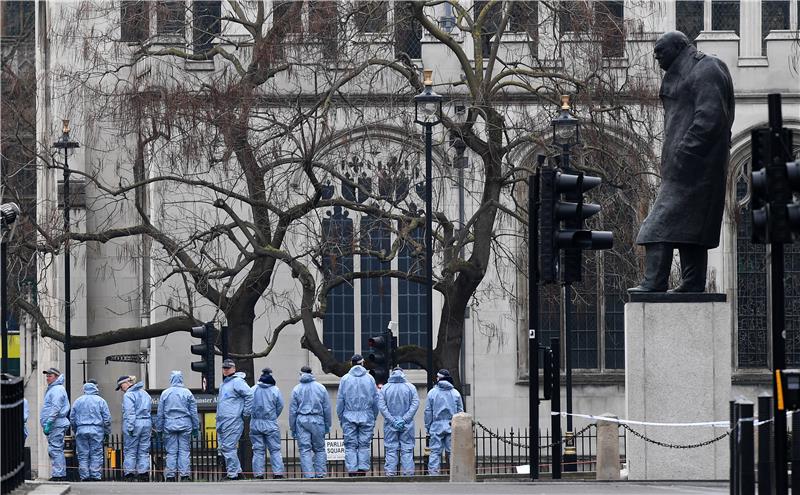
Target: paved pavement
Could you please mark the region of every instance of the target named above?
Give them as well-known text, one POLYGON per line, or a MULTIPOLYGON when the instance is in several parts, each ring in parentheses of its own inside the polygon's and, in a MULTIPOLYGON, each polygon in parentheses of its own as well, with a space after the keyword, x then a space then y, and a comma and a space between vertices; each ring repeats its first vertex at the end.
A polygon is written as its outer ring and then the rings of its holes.
POLYGON ((144 484, 115 482, 76 483, 71 485, 70 495, 116 495, 139 494, 154 495, 171 494, 214 495, 225 494, 246 495, 269 494, 350 495, 408 495, 463 495, 467 494, 486 495, 666 495, 674 494, 691 495, 729 493, 727 483, 676 482, 650 483, 624 482, 488 482, 468 483, 424 482, 406 483, 402 482, 304 481, 242 481, 237 482, 180 484, 168 483, 152 483, 144 484))

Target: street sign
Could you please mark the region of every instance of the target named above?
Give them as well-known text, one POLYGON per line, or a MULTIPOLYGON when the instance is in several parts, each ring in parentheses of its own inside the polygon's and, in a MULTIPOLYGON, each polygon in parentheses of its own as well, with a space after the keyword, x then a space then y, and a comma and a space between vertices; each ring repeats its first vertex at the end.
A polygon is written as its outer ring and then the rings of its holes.
POLYGON ((149 362, 149 357, 147 352, 142 352, 138 354, 126 354, 110 355, 105 358, 105 364, 107 365, 110 361, 117 362, 130 362, 134 363, 145 364, 149 362))
POLYGON ((327 457, 327 461, 343 461, 345 458, 344 439, 325 439, 325 446, 327 457))

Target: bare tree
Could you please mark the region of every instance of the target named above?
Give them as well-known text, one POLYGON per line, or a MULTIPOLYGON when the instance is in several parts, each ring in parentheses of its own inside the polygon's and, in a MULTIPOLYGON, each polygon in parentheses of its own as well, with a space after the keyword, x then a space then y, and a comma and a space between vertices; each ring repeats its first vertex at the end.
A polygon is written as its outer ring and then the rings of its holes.
MULTIPOLYGON (((442 2, 349 3, 276 2, 270 12, 262 2, 230 2, 230 10, 215 12, 215 2, 173 3, 124 2, 120 5, 62 6, 53 40, 92 39, 81 48, 82 66, 58 70, 57 78, 65 105, 91 94, 93 126, 115 129, 94 145, 96 160, 86 172, 88 207, 100 220, 91 232, 67 234, 42 219, 38 223, 41 242, 27 247, 50 256, 65 243, 106 243, 135 238, 123 255, 143 264, 144 282, 137 297, 154 302, 168 318, 146 325, 116 329, 72 340, 75 347, 93 347, 186 331, 204 314, 212 313, 232 331, 231 352, 252 377, 252 359, 270 354, 285 327, 302 324, 302 344, 320 360, 324 371, 342 375, 349 368, 320 340, 317 321, 326 314, 330 291, 355 280, 394 278, 424 283, 419 264, 425 253, 418 234, 424 222, 413 187, 422 180, 418 167, 422 148, 413 121, 412 97, 423 89, 420 68, 413 63, 420 36, 438 40, 443 59, 455 61, 458 69, 436 85, 449 103, 437 145, 436 187, 454 179, 450 150, 468 149, 477 162, 468 201, 474 208, 461 222, 442 204, 434 211, 435 287, 444 300, 433 366, 450 368, 460 386, 458 372, 466 308, 491 297, 520 297, 502 275, 525 267, 517 259, 527 213, 521 201, 535 151, 550 153, 549 122, 560 94, 571 94, 585 124, 577 168, 602 176, 607 184, 597 197, 606 207, 601 223, 618 227, 617 272, 627 281, 635 264, 630 234, 650 198, 648 144, 656 138, 653 84, 647 77, 650 60, 632 52, 623 64, 615 67, 626 32, 638 27, 604 6, 615 2, 478 2, 469 11, 457 2, 447 2, 453 22, 436 22, 442 2), (287 317, 271 327, 264 349, 254 348, 253 325, 263 304, 287 317), (353 232, 338 232, 325 218, 330 209, 370 218, 353 232), (123 17, 122 44, 114 24, 101 29, 89 22, 101 13, 123 17), (341 262, 349 256, 371 256, 378 268, 356 272, 341 262), (413 267, 403 270, 389 268, 399 253, 411 253, 413 267), (391 148, 391 161, 370 160, 368 155, 377 145, 391 148), (392 240, 388 247, 372 238, 389 229, 392 240), (406 130, 400 137, 389 128, 406 130)), ((34 317, 45 337, 64 340, 39 308, 19 298, 15 303, 34 317)), ((399 349, 398 361, 426 366, 426 349, 410 344, 399 349)), ((50 167, 61 165, 43 156, 50 167)))

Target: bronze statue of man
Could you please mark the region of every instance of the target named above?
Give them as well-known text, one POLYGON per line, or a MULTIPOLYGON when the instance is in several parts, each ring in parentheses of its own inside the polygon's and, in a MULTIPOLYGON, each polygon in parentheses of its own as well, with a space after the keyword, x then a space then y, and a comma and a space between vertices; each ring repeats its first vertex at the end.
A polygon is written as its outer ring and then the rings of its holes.
POLYGON ((636 242, 645 246, 645 275, 643 281, 628 292, 666 292, 674 248, 679 250, 681 265, 681 283, 670 292, 705 292, 708 250, 718 246, 725 200, 725 188, 735 104, 732 80, 725 63, 714 57, 698 51, 683 32, 667 32, 657 40, 654 53, 659 65, 665 72, 660 91, 664 112, 664 139, 660 168, 661 184, 656 200, 641 227, 636 242))

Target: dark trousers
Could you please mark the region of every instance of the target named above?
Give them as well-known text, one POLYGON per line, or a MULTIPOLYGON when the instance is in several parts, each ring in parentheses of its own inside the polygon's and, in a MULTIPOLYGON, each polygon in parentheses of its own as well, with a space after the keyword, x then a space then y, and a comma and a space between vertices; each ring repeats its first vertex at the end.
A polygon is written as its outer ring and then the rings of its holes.
POLYGON ((666 291, 672 262, 673 250, 677 248, 679 250, 681 266, 681 283, 677 290, 688 292, 701 292, 705 291, 708 251, 705 246, 693 244, 671 243, 653 243, 645 245, 646 252, 645 263, 645 278, 641 285, 655 291, 666 291))

